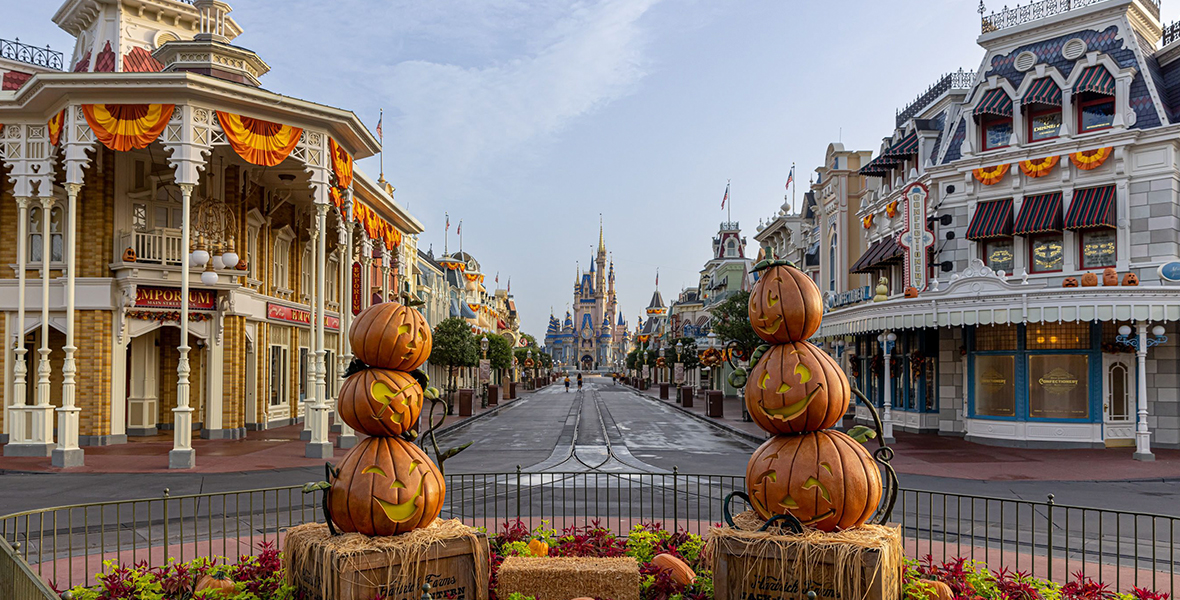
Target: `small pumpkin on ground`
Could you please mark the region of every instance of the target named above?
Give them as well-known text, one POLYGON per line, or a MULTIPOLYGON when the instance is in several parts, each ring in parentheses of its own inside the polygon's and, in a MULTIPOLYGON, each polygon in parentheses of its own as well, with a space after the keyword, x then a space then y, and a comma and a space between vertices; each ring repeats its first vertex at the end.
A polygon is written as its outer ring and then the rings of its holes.
POLYGON ((207 590, 214 590, 218 595, 228 598, 236 595, 236 590, 235 583, 224 572, 216 571, 204 575, 198 579, 194 588, 194 592, 197 593, 207 590))
POLYGON ((538 557, 544 557, 548 556, 549 548, 548 544, 542 540, 538 539, 533 539, 528 542, 527 548, 532 555, 538 557))
POLYGON ((924 579, 921 579, 916 582, 932 592, 931 600, 955 600, 955 594, 948 584, 940 581, 924 579))
POLYGON ((671 554, 663 553, 655 556, 651 562, 661 570, 668 571, 670 576, 673 581, 681 585, 690 585, 696 582, 696 573, 681 559, 671 554))
POLYGON ((393 302, 383 302, 371 306, 360 313, 349 328, 349 340, 355 356, 366 365, 394 370, 411 371, 418 368, 429 358, 432 347, 432 337, 430 326, 418 310, 393 302))

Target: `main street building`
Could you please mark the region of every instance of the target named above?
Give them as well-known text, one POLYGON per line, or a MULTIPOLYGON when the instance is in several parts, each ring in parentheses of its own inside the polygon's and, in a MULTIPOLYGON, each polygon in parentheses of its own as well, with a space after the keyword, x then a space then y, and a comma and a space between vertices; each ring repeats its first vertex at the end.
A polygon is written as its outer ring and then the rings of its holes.
MULTIPOLYGON (((77 39, 71 57, 25 52, 0 63, 4 84, 0 103, 0 263, 10 266, 0 277, 5 455, 50 456, 57 467, 81 465, 84 446, 124 443, 128 437, 172 431, 171 466, 188 468, 195 461, 190 437, 239 438, 254 430, 305 420, 309 456, 330 456, 329 411, 349 354, 344 332, 353 313, 401 294, 399 270, 416 262, 415 236, 423 227, 393 200, 391 187, 354 169, 351 161, 378 153, 379 142, 352 112, 266 91, 258 81, 270 68, 257 54, 231 43, 241 30, 218 0, 69 0, 53 20, 77 39)), ((356 439, 345 426, 340 443, 356 439)))

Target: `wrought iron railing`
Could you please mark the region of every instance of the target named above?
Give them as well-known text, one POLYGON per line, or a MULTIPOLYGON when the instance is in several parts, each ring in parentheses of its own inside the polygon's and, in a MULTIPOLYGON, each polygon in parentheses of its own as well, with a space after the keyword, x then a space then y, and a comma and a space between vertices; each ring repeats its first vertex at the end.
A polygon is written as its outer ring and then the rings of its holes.
POLYGON ((64 58, 62 53, 50 49, 48 45, 43 48, 28 45, 20 42, 19 38, 12 40, 0 39, 0 57, 50 69, 63 70, 64 58))
MULTIPOLYGON (((1005 6, 1002 10, 983 16, 986 9, 981 0, 979 10, 981 17, 981 33, 988 33, 1023 24, 1100 3, 1107 0, 1041 0, 1012 8, 1005 6)), ((1158 0, 1142 0, 1147 7, 1154 9, 1154 16, 1158 18, 1160 5, 1158 0)))
POLYGON ((924 92, 896 113, 895 126, 900 127, 911 118, 923 110, 944 93, 953 89, 957 90, 970 89, 974 84, 976 73, 960 69, 956 72, 947 73, 941 77, 924 92))
POLYGON ((1161 46, 1166 46, 1180 38, 1180 21, 1176 21, 1163 26, 1162 33, 1161 46))
MULTIPOLYGON (((915 559, 930 554, 937 562, 957 557, 984 561, 993 569, 1019 570, 1060 582, 1080 571, 1106 582, 1119 591, 1145 586, 1176 596, 1180 517, 1055 504, 1051 496, 1041 502, 902 488, 891 519, 903 527, 906 554, 915 559)), ((280 543, 286 527, 322 519, 319 494, 303 495, 301 485, 243 491, 154 498, 57 507, 22 512, 0 517, 0 537, 10 545, 20 544, 20 558, 13 561, 0 551, 0 593, 8 577, 20 577, 21 568, 60 589, 93 582, 93 574, 103 571, 105 559, 125 564, 144 562, 150 566, 202 556, 235 557, 258 552, 260 542, 280 543)), ((509 473, 449 474, 443 517, 494 530, 507 520, 518 519, 534 527, 544 520, 557 529, 596 523, 618 534, 626 534, 636 523, 659 522, 665 527, 702 534, 722 519, 722 499, 731 492, 746 490, 743 476, 592 471, 588 472, 530 472, 519 469, 509 473)))

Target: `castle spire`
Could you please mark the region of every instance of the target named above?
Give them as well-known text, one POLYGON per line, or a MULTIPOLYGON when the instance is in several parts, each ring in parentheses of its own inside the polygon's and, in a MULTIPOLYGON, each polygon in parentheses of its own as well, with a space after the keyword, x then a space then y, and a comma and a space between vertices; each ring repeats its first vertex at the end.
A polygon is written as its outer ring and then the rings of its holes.
POLYGON ((605 248, 603 226, 602 215, 600 212, 600 234, 598 246, 598 252, 600 255, 605 254, 605 248))

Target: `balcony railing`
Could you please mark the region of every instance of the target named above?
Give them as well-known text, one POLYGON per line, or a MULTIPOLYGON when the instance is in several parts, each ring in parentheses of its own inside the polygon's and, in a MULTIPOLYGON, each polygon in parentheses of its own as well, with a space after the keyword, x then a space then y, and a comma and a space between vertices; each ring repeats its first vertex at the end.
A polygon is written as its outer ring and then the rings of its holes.
POLYGON ((181 230, 170 228, 158 228, 144 231, 121 231, 119 235, 119 242, 116 247, 116 261, 124 260, 124 254, 128 248, 134 250, 135 256, 135 262, 172 265, 180 265, 182 256, 181 230))
MULTIPOLYGON (((1042 0, 1009 9, 1006 5, 1002 10, 983 16, 986 9, 981 1, 979 9, 981 16, 981 30, 984 34, 1020 25, 1103 2, 1107 0, 1042 0)), ((1159 0, 1144 0, 1144 4, 1155 10, 1155 18, 1159 16, 1159 0)))
POLYGON ((1180 38, 1180 20, 1163 26, 1161 46, 1166 46, 1180 38))
POLYGON ((895 127, 900 127, 907 121, 926 107, 944 93, 952 89, 961 90, 970 89, 974 83, 976 74, 959 68, 958 71, 945 74, 914 100, 896 113, 895 127))
POLYGON ((47 46, 42 48, 20 43, 19 38, 13 41, 0 39, 0 57, 50 69, 63 70, 64 58, 61 52, 53 51, 47 46))

